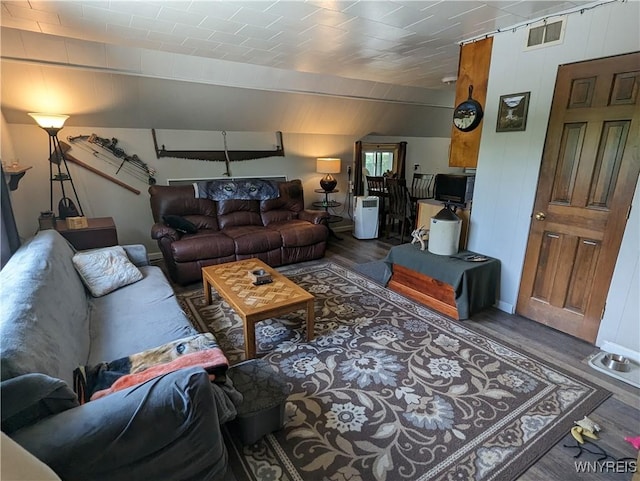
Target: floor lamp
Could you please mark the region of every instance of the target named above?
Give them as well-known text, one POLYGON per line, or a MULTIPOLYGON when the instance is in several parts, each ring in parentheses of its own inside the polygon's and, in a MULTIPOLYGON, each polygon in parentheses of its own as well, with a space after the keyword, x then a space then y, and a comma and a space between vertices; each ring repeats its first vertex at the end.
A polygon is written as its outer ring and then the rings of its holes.
MULTIPOLYGON (((38 124, 41 128, 47 132, 49 136, 49 150, 50 154, 49 158, 50 176, 50 211, 53 212, 53 182, 56 181, 60 182, 63 199, 67 199, 65 189, 65 182, 70 182, 77 204, 78 215, 83 216, 83 212, 78 197, 74 184, 69 171, 66 159, 57 135, 62 128, 69 115, 63 115, 40 113, 28 113, 38 124), (53 168, 54 163, 57 167, 57 173, 54 175, 53 168), (63 165, 65 172, 61 169, 63 165)), ((59 217, 64 218, 67 216, 60 213, 59 217)))

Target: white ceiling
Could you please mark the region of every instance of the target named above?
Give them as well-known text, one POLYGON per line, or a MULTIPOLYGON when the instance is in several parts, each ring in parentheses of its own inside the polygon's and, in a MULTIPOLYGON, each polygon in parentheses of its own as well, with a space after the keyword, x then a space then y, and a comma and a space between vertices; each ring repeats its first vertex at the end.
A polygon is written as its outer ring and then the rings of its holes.
POLYGON ((75 1, 29 1, 2 1, 2 26, 71 38, 272 67, 281 69, 425 88, 442 88, 442 77, 456 75, 460 41, 590 3, 583 1, 455 1, 335 1, 331 0, 283 1, 115 1, 111 0, 75 1))
POLYGON ((460 42, 552 15, 601 2, 536 0, 508 1, 447 0, 443 1, 339 1, 331 0, 283 1, 131 1, 109 0, 77 1, 2 1, 0 20, 2 28, 2 111, 8 123, 30 123, 29 111, 62 112, 73 115, 67 125, 115 126, 119 127, 230 130, 278 130, 294 132, 434 136, 447 135, 455 87, 442 82, 443 77, 456 76, 460 42))

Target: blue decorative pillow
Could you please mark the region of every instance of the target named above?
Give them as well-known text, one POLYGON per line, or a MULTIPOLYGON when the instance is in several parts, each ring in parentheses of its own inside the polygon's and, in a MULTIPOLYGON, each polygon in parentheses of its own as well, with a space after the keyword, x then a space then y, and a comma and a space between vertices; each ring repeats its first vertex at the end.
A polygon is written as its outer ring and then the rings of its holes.
POLYGON ((176 215, 164 215, 163 218, 164 223, 168 226, 182 233, 192 234, 197 233, 198 229, 194 224, 183 217, 176 215))

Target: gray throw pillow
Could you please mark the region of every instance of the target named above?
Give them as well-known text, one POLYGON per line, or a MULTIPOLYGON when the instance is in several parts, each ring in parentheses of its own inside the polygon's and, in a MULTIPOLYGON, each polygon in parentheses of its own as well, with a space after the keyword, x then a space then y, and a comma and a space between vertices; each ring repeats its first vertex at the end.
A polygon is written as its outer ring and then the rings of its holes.
POLYGON ((143 279, 143 274, 129 259, 123 247, 117 246, 104 248, 84 251, 74 254, 72 261, 76 270, 91 293, 95 297, 100 297, 119 288, 143 279))

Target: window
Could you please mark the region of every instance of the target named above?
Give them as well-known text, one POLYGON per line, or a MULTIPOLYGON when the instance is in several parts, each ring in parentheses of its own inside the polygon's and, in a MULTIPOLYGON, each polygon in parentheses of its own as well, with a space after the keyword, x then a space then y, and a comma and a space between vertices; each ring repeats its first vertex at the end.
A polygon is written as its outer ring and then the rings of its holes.
POLYGON ((398 148, 397 144, 363 144, 363 165, 366 170, 370 176, 382 176, 384 173, 389 172, 393 173, 397 172, 397 154, 398 148))
POLYGON ((393 174, 400 178, 405 178, 405 170, 407 142, 391 143, 384 144, 368 143, 361 141, 356 141, 354 151, 354 195, 363 195, 365 191, 365 176, 380 176, 389 171, 393 174))
POLYGON ((564 33, 565 17, 563 17, 558 20, 549 23, 545 22, 541 24, 533 25, 529 28, 529 32, 527 42, 527 49, 558 44, 562 43, 564 33))

